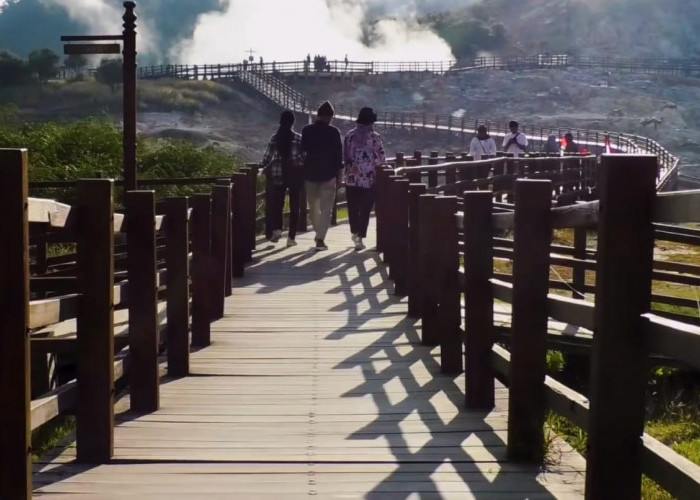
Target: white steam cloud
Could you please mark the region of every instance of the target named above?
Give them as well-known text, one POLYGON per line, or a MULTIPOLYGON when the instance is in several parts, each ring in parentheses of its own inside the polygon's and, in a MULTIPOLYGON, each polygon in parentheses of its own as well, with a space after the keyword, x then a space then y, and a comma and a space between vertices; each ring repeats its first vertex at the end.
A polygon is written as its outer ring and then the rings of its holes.
POLYGON ((212 63, 224 61, 240 61, 246 56, 245 51, 251 48, 256 51, 256 58, 263 57, 265 61, 301 60, 308 54, 320 54, 332 59, 341 59, 347 54, 351 60, 390 60, 394 61, 445 60, 452 58, 451 50, 445 41, 432 31, 416 22, 416 16, 421 13, 437 10, 447 10, 465 6, 464 0, 401 0, 229 0, 221 0, 222 12, 210 12, 200 16, 192 39, 184 42, 174 49, 170 55, 172 59, 184 63, 212 63), (368 21, 373 19, 371 30, 367 31, 368 21))
MULTIPOLYGON (((182 63, 213 63, 236 62, 246 57, 246 51, 251 48, 266 61, 301 60, 308 54, 320 54, 332 59, 342 59, 346 54, 352 60, 418 61, 423 60, 445 60, 453 58, 447 43, 427 27, 416 22, 419 15, 431 12, 443 12, 463 8, 479 0, 219 0, 219 10, 199 15, 192 38, 176 44, 168 54, 158 53, 159 41, 157 19, 144 18, 138 11, 138 45, 140 54, 148 53, 156 59, 182 63)), ((75 20, 99 34, 121 34, 122 0, 40 0, 46 7, 61 7, 75 20)))
MULTIPOLYGON (((61 7, 66 11, 71 19, 90 28, 95 31, 90 35, 117 35, 123 33, 122 18, 124 11, 122 1, 110 0, 41 0, 42 4, 48 7, 61 7)), ((150 20, 138 18, 137 22, 138 42, 138 52, 151 52, 157 48, 157 31, 150 20)))

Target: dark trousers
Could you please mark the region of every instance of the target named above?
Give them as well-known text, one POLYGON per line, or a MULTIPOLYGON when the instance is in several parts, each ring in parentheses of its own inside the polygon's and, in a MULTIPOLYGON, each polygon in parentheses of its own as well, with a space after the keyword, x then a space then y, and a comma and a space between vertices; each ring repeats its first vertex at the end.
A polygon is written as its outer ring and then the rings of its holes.
POLYGON ((285 195, 289 192, 290 207, 289 228, 288 238, 295 239, 297 231, 299 218, 300 206, 300 193, 301 189, 299 183, 289 183, 287 184, 273 186, 272 195, 273 206, 272 221, 272 230, 282 230, 283 226, 283 218, 285 195))
POLYGON ((371 212, 375 201, 376 192, 374 188, 346 187, 347 198, 348 214, 352 234, 355 234, 362 238, 367 237, 367 229, 371 212))

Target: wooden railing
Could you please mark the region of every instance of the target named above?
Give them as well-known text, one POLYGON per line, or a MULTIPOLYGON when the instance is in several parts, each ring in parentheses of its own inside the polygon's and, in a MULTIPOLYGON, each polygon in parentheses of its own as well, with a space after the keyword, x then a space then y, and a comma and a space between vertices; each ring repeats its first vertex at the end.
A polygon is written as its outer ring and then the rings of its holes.
POLYGON ((350 61, 346 64, 344 60, 331 60, 326 62, 325 66, 317 69, 311 61, 310 65, 307 61, 267 62, 261 64, 257 62, 247 63, 190 65, 165 65, 141 67, 139 71, 139 78, 146 79, 170 78, 193 79, 216 79, 227 78, 231 75, 242 71, 283 74, 378 74, 394 72, 428 72, 442 74, 454 67, 456 61, 384 62, 371 61, 367 62, 350 61))
POLYGON ((85 463, 103 463, 112 457, 115 389, 117 383, 129 385, 131 410, 138 412, 154 412, 159 406, 159 366, 163 361, 171 378, 188 376, 190 345, 199 347, 209 345, 209 322, 223 316, 225 296, 231 294, 232 278, 242 276, 255 244, 255 173, 248 170, 218 180, 208 194, 169 198, 156 205, 154 191, 134 191, 126 193, 124 213, 114 213, 114 181, 102 179, 76 181, 74 206, 28 197, 27 154, 26 150, 0 150, 0 163, 3 167, 0 258, 3 264, 0 280, 0 437, 0 498, 31 498, 31 433, 57 416, 70 413, 76 415, 77 461, 85 463), (38 369, 51 353, 75 353, 76 379, 52 389, 46 377, 48 370, 38 369), (61 243, 76 251, 53 259, 46 257, 46 244, 61 243), (30 273, 30 254, 35 256, 34 273, 30 273), (159 360, 159 351, 164 345, 165 357, 159 360), (115 328, 115 314, 121 319, 115 328))
MULTIPOLYGON (((568 132, 573 134, 576 143, 590 153, 598 155, 607 152, 613 152, 643 154, 651 154, 658 158, 657 182, 659 191, 675 190, 680 167, 680 158, 672 154, 657 142, 649 138, 638 135, 589 129, 539 127, 523 124, 520 130, 526 135, 531 144, 530 151, 537 152, 553 133, 560 139, 568 132)), ((510 133, 507 122, 494 122, 478 118, 457 117, 450 115, 404 112, 384 112, 379 114, 376 126, 382 131, 399 129, 410 131, 419 130, 426 132, 434 131, 440 133, 459 134, 465 143, 467 136, 474 135, 480 125, 485 125, 493 137, 501 138, 510 133)), ((265 72, 239 70, 228 73, 229 78, 245 83, 279 106, 302 113, 311 114, 311 100, 290 86, 283 80, 265 72)), ((356 110, 341 106, 336 107, 335 120, 354 121, 356 110)))
POLYGON ((422 342, 440 347, 441 365, 445 373, 466 373, 466 408, 490 410, 494 407, 494 376, 509 384, 508 457, 515 462, 542 462, 545 411, 550 409, 588 432, 586 498, 639 498, 642 472, 678 498, 700 497, 700 468, 643 432, 648 359, 653 355, 700 369, 700 327, 652 314, 651 281, 660 279, 698 285, 698 266, 670 265, 655 269, 653 258, 654 238, 688 238, 685 243, 698 243, 697 235, 671 224, 700 222, 700 191, 656 194, 657 161, 653 156, 604 155, 596 183, 600 201, 552 209, 555 179, 519 178, 514 183, 514 207, 497 204, 492 190, 458 192, 459 197, 439 194, 451 192, 456 184, 445 183, 432 195, 422 178, 433 169, 382 170, 378 179, 379 201, 377 212, 377 240, 395 282, 395 293, 409 296, 409 314, 422 319, 422 342), (589 331, 588 349, 591 354, 590 393, 587 397, 546 376, 546 353, 550 338, 548 327, 551 319, 589 331), (552 266, 562 264, 559 248, 553 249, 552 231, 563 228, 578 228, 572 257, 565 259, 575 270, 573 282, 567 284, 579 297, 593 291, 595 302, 553 294, 550 276, 552 266), (494 259, 505 254, 513 264, 509 283, 494 275, 494 259), (494 301, 511 304, 511 319, 506 329, 494 318, 494 301), (597 230, 597 250, 586 248, 586 229, 597 230), (585 271, 595 269, 595 286, 587 286, 585 271), (680 269, 696 272, 694 277, 668 272, 680 269), (507 246, 503 234, 513 234, 507 246))
POLYGON ((628 72, 691 75, 700 74, 700 63, 695 59, 626 58, 596 57, 583 57, 564 54, 553 55, 542 54, 531 56, 515 56, 511 57, 493 56, 476 57, 470 62, 453 68, 452 72, 486 69, 493 69, 514 71, 521 70, 546 69, 559 69, 569 67, 575 67, 585 69, 598 69, 628 72))
POLYGON ((518 70, 555 69, 574 67, 585 69, 600 69, 627 72, 637 72, 667 74, 694 75, 700 74, 700 62, 692 59, 628 58, 590 57, 579 57, 565 54, 555 55, 538 54, 540 55, 507 57, 495 56, 476 57, 470 60, 428 61, 403 61, 395 62, 327 60, 324 65, 316 67, 313 61, 260 62, 192 65, 169 65, 147 66, 139 67, 139 77, 143 79, 172 78, 197 79, 221 79, 240 71, 251 71, 282 74, 354 74, 417 73, 452 74, 467 71, 493 69, 514 71, 518 70))

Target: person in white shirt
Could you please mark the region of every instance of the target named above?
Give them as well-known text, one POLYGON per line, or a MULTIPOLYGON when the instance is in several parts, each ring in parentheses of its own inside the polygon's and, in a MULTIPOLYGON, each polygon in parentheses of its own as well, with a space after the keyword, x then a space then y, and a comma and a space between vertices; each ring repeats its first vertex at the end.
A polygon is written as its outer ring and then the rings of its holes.
POLYGON ((496 145, 494 140, 488 133, 486 126, 480 125, 477 129, 477 134, 472 140, 470 145, 469 154, 471 156, 477 161, 497 156, 496 155, 496 145))
POLYGON ((516 158, 527 150, 528 144, 527 138, 523 133, 519 132, 519 125, 517 121, 510 121, 509 126, 511 133, 504 138, 503 145, 503 149, 505 153, 512 153, 516 158))

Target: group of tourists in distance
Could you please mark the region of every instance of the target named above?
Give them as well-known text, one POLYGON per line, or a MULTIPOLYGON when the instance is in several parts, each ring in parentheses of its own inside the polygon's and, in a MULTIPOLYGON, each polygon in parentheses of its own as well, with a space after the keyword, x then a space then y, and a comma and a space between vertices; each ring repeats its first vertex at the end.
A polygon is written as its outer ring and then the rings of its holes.
MULTIPOLYGON (((352 241, 356 250, 363 250, 371 212, 376 198, 376 170, 386 163, 386 156, 380 135, 372 128, 378 117, 371 107, 362 107, 356 120, 357 126, 342 138, 340 131, 330 124, 335 113, 332 104, 326 100, 318 109, 315 122, 304 127, 300 135, 294 129, 295 115, 288 110, 281 113, 278 130, 271 138, 261 164, 271 182, 272 230, 271 241, 277 243, 282 236, 285 196, 289 195, 290 214, 287 247, 294 246, 300 210, 301 189, 305 189, 312 227, 315 232, 314 251, 328 250, 325 240, 331 221, 336 192, 345 179, 348 214, 352 241)), ((476 161, 495 157, 497 153, 495 140, 489 136, 487 128, 483 125, 478 127, 476 136, 471 141, 469 153, 476 161)), ((510 133, 503 138, 502 150, 517 157, 528 150, 528 139, 519 129, 518 121, 510 121, 510 133)), ((570 134, 566 134, 560 146, 555 135, 550 136, 542 151, 555 154, 562 150, 568 153, 579 151, 570 134)))

